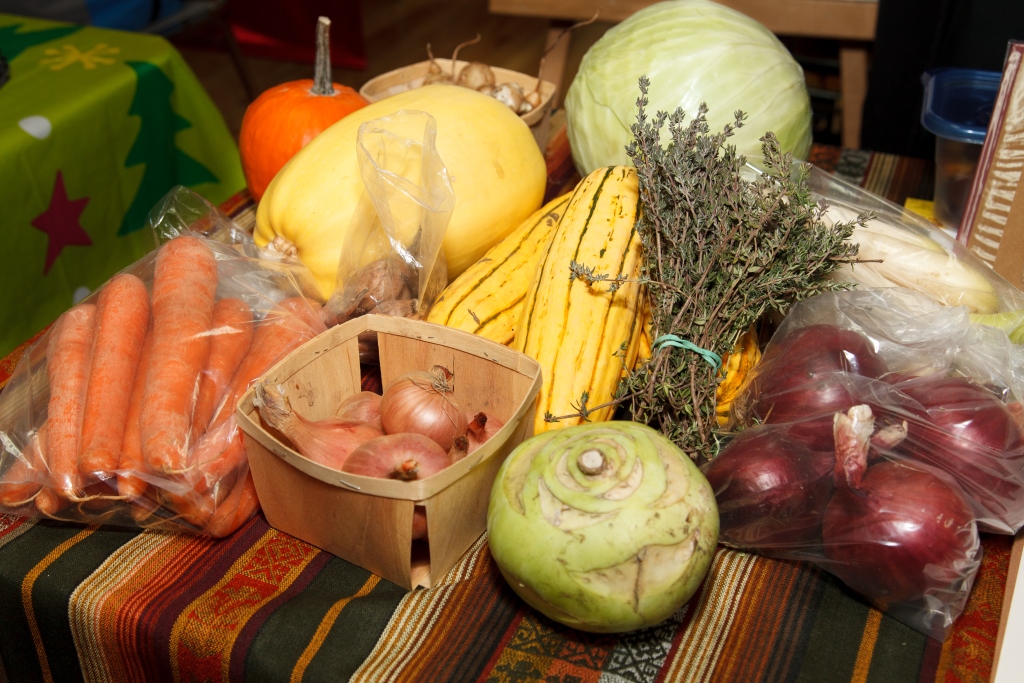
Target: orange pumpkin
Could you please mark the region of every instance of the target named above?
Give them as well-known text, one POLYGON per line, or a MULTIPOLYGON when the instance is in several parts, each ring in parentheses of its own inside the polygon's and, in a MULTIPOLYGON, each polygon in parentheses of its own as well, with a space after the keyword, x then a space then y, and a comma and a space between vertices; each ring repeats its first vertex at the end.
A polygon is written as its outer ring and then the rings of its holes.
POLYGON ((244 174, 250 194, 258 201, 277 172, 304 146, 321 132, 347 115, 370 103, 352 88, 332 82, 331 75, 329 41, 329 19, 321 16, 318 22, 315 78, 287 82, 268 89, 249 105, 243 118, 239 138, 239 147, 244 174))

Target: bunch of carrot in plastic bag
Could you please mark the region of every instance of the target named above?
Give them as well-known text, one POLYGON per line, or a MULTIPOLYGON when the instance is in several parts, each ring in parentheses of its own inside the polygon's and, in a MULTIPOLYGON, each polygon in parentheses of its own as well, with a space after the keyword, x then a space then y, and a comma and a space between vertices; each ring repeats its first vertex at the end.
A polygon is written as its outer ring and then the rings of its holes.
POLYGON ((319 302, 305 296, 312 285, 301 266, 263 258, 250 239, 225 216, 190 192, 179 187, 155 208, 150 220, 161 246, 112 278, 97 291, 65 312, 25 353, 0 397, 0 510, 20 515, 152 527, 184 528, 219 537, 233 532, 259 508, 234 412, 237 400, 260 375, 294 348, 323 331, 319 302))

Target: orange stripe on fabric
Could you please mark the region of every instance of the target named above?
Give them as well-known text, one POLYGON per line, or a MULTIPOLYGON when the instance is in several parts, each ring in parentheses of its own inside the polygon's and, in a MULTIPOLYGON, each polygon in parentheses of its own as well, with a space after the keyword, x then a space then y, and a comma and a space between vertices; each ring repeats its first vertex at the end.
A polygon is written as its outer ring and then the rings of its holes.
MULTIPOLYGON (((146 599, 175 581, 190 563, 186 545, 196 544, 197 538, 181 535, 142 533, 111 554, 104 563, 73 592, 69 607, 69 617, 73 636, 86 680, 145 680, 145 670, 138 656, 140 648, 136 626, 140 606, 147 604, 146 599)), ((202 542, 197 545, 205 549, 210 543, 202 542)))
POLYGON ((351 601, 368 595, 379 582, 381 577, 372 575, 355 594, 337 601, 326 614, 319 625, 310 642, 300 656, 290 678, 291 683, 300 683, 309 664, 324 642, 328 633, 343 610, 351 601))
POLYGON ((711 680, 724 643, 729 636, 734 621, 736 610, 745 592, 752 568, 757 560, 754 556, 736 551, 724 550, 717 553, 696 605, 689 608, 697 610, 668 661, 666 680, 711 680))
MULTIPOLYGON (((433 663, 444 657, 448 647, 444 635, 457 631, 457 624, 464 618, 471 618, 480 605, 470 603, 482 597, 474 591, 451 585, 443 587, 445 598, 430 606, 429 631, 425 630, 415 657, 411 659, 407 668, 403 669, 403 675, 412 680, 429 680, 433 663), (441 637, 431 637, 435 634, 442 634, 441 637)), ((458 576, 458 582, 464 582, 481 573, 487 565, 477 561, 480 555, 474 554, 469 562, 461 566, 466 570, 458 576)))
POLYGON ((404 675, 404 667, 417 656, 428 635, 435 624, 436 616, 446 604, 455 585, 474 573, 481 564, 479 560, 486 546, 486 534, 483 534, 466 554, 434 588, 410 592, 399 604, 373 650, 352 677, 350 683, 361 681, 372 682, 410 677, 404 675))
POLYGON ((172 543, 162 546, 123 590, 128 594, 117 610, 116 619, 118 626, 117 633, 106 637, 111 638, 124 665, 137 673, 137 677, 130 680, 144 680, 146 667, 141 657, 143 646, 138 640, 140 636, 139 625, 144 615, 152 609, 154 597, 165 594, 169 588, 181 585, 183 577, 195 567, 210 550, 215 541, 209 538, 175 534, 171 535, 172 543))
POLYGON ((872 608, 868 614, 857 656, 851 677, 851 683, 866 683, 877 639, 882 617, 881 611, 872 608))
POLYGON ((35 616, 32 601, 32 592, 35 582, 41 574, 49 568, 58 558, 72 547, 86 538, 98 529, 98 525, 91 525, 59 545, 44 557, 26 576, 22 583, 21 591, 23 607, 37 654, 44 681, 53 681, 42 639, 35 616))
POLYGON ((715 671, 715 676, 723 680, 743 680, 742 676, 754 681, 766 680, 765 673, 774 652, 773 642, 783 625, 787 610, 778 606, 787 604, 793 592, 797 573, 791 565, 769 561, 760 561, 753 566, 745 590, 763 599, 742 601, 739 605, 734 619, 735 625, 722 647, 719 667, 715 671))
POLYGON ((403 662, 402 677, 412 680, 429 680, 431 664, 437 661, 437 652, 441 652, 443 656, 448 649, 445 640, 446 635, 457 630, 454 623, 471 614, 467 601, 476 596, 474 592, 466 588, 466 582, 485 572, 490 565, 479 561, 487 546, 483 535, 466 555, 436 588, 437 597, 424 607, 423 616, 420 621, 421 629, 415 642, 415 647, 409 649, 403 662))
POLYGON ((185 671, 191 680, 225 681, 229 678, 231 655, 237 637, 248 621, 260 609, 288 589, 305 568, 321 551, 297 539, 271 529, 238 559, 215 586, 191 602, 177 618, 171 632, 169 653, 174 680, 181 681, 185 671))

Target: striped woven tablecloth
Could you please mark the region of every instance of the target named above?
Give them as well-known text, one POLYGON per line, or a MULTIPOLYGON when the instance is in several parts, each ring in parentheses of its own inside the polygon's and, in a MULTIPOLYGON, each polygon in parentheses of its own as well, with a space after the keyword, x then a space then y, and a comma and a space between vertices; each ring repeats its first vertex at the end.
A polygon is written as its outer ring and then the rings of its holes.
MULTIPOLYGON (((661 626, 625 635, 590 635, 564 628, 526 607, 506 586, 481 539, 435 588, 410 592, 274 529, 258 514, 233 536, 219 541, 187 535, 29 520, 0 515, 0 680, 23 681, 538 681, 561 683, 675 681, 873 681, 916 682, 989 681, 1012 540, 1004 536, 984 536, 984 558, 970 601, 945 644, 929 638, 870 608, 829 575, 809 565, 720 549, 700 590, 687 605, 661 626)), ((875 155, 853 155, 818 149, 815 162, 854 178, 882 196, 931 196, 927 164, 875 155)), ((238 196, 223 206, 241 222, 252 221, 251 201, 238 196)), ((0 362, 0 387, 12 371, 20 350, 0 362)))

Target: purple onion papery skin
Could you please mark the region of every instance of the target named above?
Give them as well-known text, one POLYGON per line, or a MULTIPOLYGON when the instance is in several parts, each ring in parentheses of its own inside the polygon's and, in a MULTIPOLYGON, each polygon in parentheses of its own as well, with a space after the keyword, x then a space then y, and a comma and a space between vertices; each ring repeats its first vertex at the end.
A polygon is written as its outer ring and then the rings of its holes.
POLYGON ((920 412, 907 418, 908 437, 894 450, 894 454, 931 465, 952 475, 961 486, 971 502, 981 530, 999 533, 1014 533, 1024 525, 1024 439, 1011 411, 992 393, 977 383, 962 377, 931 377, 896 384, 899 391, 921 405, 920 412))
POLYGON ((884 461, 867 468, 858 488, 838 485, 824 515, 822 536, 827 560, 822 565, 853 589, 872 600, 884 603, 906 602, 946 591, 977 568, 979 544, 978 530, 970 507, 958 490, 932 473, 910 464, 884 461))
POLYGON ((822 517, 833 490, 832 475, 834 454, 812 451, 786 434, 785 430, 770 426, 763 426, 745 430, 736 437, 709 463, 703 466, 702 470, 715 492, 719 510, 720 526, 719 541, 725 545, 772 554, 789 549, 801 549, 819 544, 822 517))

